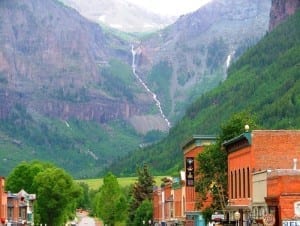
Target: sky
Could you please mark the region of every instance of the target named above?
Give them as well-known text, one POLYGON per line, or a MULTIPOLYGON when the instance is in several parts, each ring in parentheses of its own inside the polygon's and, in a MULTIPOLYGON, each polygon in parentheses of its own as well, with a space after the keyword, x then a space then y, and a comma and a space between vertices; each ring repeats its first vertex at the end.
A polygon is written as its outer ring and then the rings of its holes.
POLYGON ((212 1, 210 0, 127 0, 127 1, 143 7, 148 9, 149 10, 162 15, 171 16, 179 16, 196 10, 206 3, 212 1))

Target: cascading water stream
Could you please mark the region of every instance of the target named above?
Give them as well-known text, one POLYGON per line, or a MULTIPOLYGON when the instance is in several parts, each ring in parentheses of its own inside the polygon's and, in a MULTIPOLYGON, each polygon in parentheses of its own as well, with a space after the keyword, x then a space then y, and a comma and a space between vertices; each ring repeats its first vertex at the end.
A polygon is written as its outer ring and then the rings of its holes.
POLYGON ((227 70, 229 66, 230 66, 233 55, 234 57, 235 51, 231 52, 227 57, 226 62, 226 68, 227 70))
POLYGON ((132 55, 132 69, 133 73, 137 79, 142 85, 148 93, 150 93, 161 115, 167 124, 167 125, 170 129, 171 125, 169 121, 163 112, 160 101, 158 99, 156 94, 150 90, 146 84, 140 77, 136 72, 136 68, 135 61, 136 51, 134 49, 133 44, 131 49, 132 55))

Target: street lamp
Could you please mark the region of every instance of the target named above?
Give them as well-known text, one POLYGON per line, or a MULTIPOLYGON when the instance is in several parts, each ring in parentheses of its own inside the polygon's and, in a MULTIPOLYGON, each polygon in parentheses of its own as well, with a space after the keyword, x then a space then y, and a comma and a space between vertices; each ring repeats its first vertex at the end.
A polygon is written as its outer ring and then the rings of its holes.
POLYGON ((239 211, 237 211, 234 213, 234 217, 236 221, 236 226, 239 226, 239 221, 241 216, 239 211))
POLYGON ((151 225, 151 219, 148 221, 149 225, 151 225))

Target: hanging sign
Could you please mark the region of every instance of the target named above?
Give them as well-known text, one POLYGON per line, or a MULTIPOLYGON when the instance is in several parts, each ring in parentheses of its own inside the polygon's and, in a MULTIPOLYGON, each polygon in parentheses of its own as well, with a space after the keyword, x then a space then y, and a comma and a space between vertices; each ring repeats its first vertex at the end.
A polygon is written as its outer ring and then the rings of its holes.
POLYGON ((272 226, 274 225, 276 220, 275 221, 275 216, 272 214, 265 214, 263 217, 263 221, 264 225, 268 226, 272 226))

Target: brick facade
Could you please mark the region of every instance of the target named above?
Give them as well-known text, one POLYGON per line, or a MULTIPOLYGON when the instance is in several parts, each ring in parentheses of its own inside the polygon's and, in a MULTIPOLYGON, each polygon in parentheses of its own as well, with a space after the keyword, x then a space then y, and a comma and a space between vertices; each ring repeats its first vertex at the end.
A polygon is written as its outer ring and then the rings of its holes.
POLYGON ((4 188, 5 183, 5 179, 4 177, 0 177, 0 225, 4 225, 5 222, 7 218, 6 219, 7 213, 7 195, 4 188))
MULTIPOLYGON (((197 165, 197 161, 196 159, 199 153, 203 151, 205 146, 210 144, 215 141, 215 137, 211 136, 193 136, 183 147, 184 171, 181 172, 181 178, 178 180, 169 181, 159 188, 154 189, 153 198, 154 216, 153 214, 154 225, 195 225, 204 226, 205 223, 201 213, 201 209, 197 208, 197 193, 195 192, 194 181, 196 177, 197 165)), ((204 208, 211 203, 211 198, 208 198, 206 202, 202 208, 204 208)))
POLYGON ((19 193, 15 194, 8 192, 6 192, 4 188, 5 184, 5 178, 0 176, 0 226, 5 225, 25 225, 29 226, 34 224, 33 213, 33 203, 36 198, 35 194, 29 194, 22 190, 19 193))
POLYGON ((278 221, 278 222, 294 220, 300 220, 300 212, 295 212, 295 203, 299 202, 299 209, 300 207, 300 169, 287 169, 285 170, 276 170, 270 171, 267 181, 267 195, 266 200, 269 207, 274 213, 278 221))
MULTIPOLYGON (((240 224, 246 225, 251 218, 255 217, 257 221, 262 223, 264 212, 270 212, 270 208, 271 202, 277 213, 277 226, 281 223, 282 211, 288 212, 287 207, 281 208, 282 201, 289 196, 280 196, 283 191, 282 188, 286 189, 286 194, 294 194, 297 190, 300 191, 296 180, 287 175, 279 179, 270 178, 267 174, 265 179, 266 183, 267 195, 266 199, 269 200, 268 209, 261 209, 262 214, 253 214, 252 208, 253 206, 253 200, 257 197, 253 197, 253 176, 256 172, 267 171, 269 172, 280 169, 293 169, 293 159, 300 159, 300 130, 255 130, 251 132, 247 132, 224 143, 224 146, 228 154, 228 186, 229 204, 228 209, 230 213, 231 220, 234 220, 234 212, 238 211, 240 214, 240 224), (293 180, 294 185, 288 186, 283 180, 293 180), (276 194, 276 200, 271 196, 276 194)), ((265 208, 265 204, 261 207, 265 208)))

